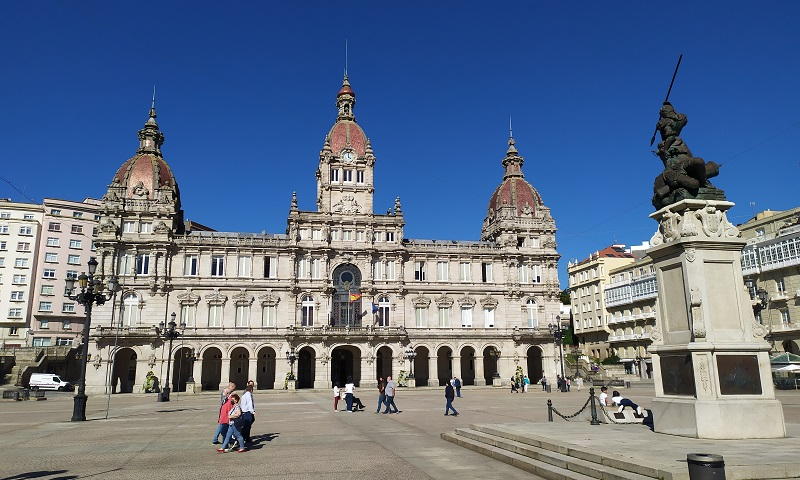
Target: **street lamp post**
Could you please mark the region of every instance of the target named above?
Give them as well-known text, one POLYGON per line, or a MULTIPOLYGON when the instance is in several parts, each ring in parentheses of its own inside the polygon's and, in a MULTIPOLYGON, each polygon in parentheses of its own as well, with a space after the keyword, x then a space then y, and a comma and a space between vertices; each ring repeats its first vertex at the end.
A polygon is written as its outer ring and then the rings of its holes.
POLYGON ((295 379, 293 368, 294 363, 297 359, 297 355, 294 347, 291 347, 290 350, 289 350, 285 352, 286 358, 290 365, 290 379, 295 379))
POLYGON ((566 386, 564 365, 563 358, 563 333, 560 320, 560 315, 555 317, 556 322, 549 325, 550 332, 553 337, 554 345, 558 344, 561 375, 562 381, 560 387, 562 392, 566 391, 566 386))
POLYGON ((494 364, 494 371, 492 374, 493 381, 492 382, 493 386, 497 386, 498 387, 502 385, 500 378, 499 369, 499 360, 501 356, 501 351, 496 348, 497 347, 492 347, 488 352, 489 356, 495 361, 491 362, 494 364))
POLYGON ((100 279, 94 277, 98 264, 96 258, 92 256, 87 264, 89 274, 83 273, 78 277, 68 276, 65 280, 65 296, 83 306, 85 310, 85 321, 82 333, 82 342, 79 353, 80 359, 80 375, 78 385, 78 391, 74 398, 72 421, 86 421, 86 406, 88 397, 85 393, 86 379, 86 370, 88 357, 89 335, 91 323, 91 314, 93 305, 103 305, 109 298, 101 292, 106 288, 111 294, 119 289, 119 283, 115 276, 109 277, 105 286, 100 279), (80 291, 75 293, 76 280, 80 291))
POLYGON ((414 378, 414 374, 413 370, 414 364, 414 360, 417 354, 410 346, 404 351, 404 358, 410 362, 410 372, 407 378, 412 379, 414 378))
POLYGON ((168 364, 167 368, 166 381, 160 393, 157 398, 157 401, 162 402, 166 402, 170 401, 170 376, 173 341, 182 335, 182 331, 186 328, 186 324, 181 322, 180 327, 181 331, 176 330, 179 325, 175 322, 176 314, 174 311, 170 316, 170 322, 165 325, 164 321, 160 322, 159 327, 154 327, 157 338, 162 338, 169 341, 168 354, 168 364))
POLYGON ((192 350, 185 353, 186 357, 190 364, 189 372, 189 376, 187 379, 187 383, 191 383, 194 384, 195 382, 193 375, 194 362, 198 360, 198 356, 196 352, 192 348, 192 350))

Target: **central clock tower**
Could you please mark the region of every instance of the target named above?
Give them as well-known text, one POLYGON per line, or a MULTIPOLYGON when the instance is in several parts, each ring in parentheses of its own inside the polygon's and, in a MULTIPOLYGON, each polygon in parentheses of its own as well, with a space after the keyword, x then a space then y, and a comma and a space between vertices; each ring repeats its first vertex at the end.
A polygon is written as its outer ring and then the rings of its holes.
POLYGON ((320 156, 319 168, 316 173, 317 181, 317 209, 321 212, 346 215, 373 214, 373 194, 374 190, 373 175, 375 159, 370 142, 361 128, 356 122, 354 116, 355 94, 351 87, 347 76, 345 75, 342 86, 337 95, 336 104, 338 111, 337 120, 327 135, 320 156))

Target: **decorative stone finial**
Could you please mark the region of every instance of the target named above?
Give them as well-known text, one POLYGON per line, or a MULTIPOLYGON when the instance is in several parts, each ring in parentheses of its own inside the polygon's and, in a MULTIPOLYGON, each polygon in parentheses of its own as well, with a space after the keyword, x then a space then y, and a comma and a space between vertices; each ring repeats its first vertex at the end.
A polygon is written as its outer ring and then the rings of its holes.
POLYGON ((298 209, 298 203, 297 196, 295 191, 292 192, 290 207, 290 211, 297 211, 298 209))
POLYGON ((153 98, 146 122, 143 128, 139 130, 138 135, 140 143, 136 153, 149 153, 161 156, 160 148, 164 141, 164 135, 160 130, 156 120, 157 115, 155 105, 155 90, 153 98))
POLYGON ((402 208, 400 198, 398 195, 395 199, 394 206, 394 211, 395 215, 402 215, 402 208))
POLYGON ((505 158, 502 160, 502 164, 505 169, 504 180, 510 177, 524 177, 521 168, 524 163, 524 158, 520 156, 515 145, 515 141, 513 137, 509 137, 508 143, 508 147, 505 158))
POLYGON ((345 73, 343 80, 342 86, 337 94, 337 98, 336 103, 338 111, 337 120, 348 120, 355 121, 354 114, 355 94, 350 85, 348 76, 345 73))

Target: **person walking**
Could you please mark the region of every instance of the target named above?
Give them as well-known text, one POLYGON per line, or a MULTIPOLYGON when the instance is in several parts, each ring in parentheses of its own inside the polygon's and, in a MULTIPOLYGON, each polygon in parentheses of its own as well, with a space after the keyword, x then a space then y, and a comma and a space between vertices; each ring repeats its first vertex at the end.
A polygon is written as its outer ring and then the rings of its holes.
POLYGON ((218 413, 218 422, 212 441, 212 445, 219 444, 219 440, 220 434, 223 438, 226 436, 228 429, 228 421, 229 423, 228 413, 231 407, 230 400, 230 396, 234 390, 230 387, 236 388, 234 384, 229 384, 221 391, 221 402, 218 413))
POLYGON ((445 387, 446 408, 444 415, 447 416, 449 415, 449 411, 452 410, 453 412, 453 416, 458 416, 459 414, 455 408, 453 407, 452 403, 455 397, 454 388, 449 382, 445 387))
POLYGON ((378 397, 378 401, 377 408, 375 413, 379 415, 381 408, 385 402, 385 390, 386 384, 383 378, 379 376, 377 386, 379 394, 378 397))
POLYGON ((333 403, 334 401, 333 406, 334 412, 338 412, 338 405, 340 398, 340 389, 338 385, 339 384, 334 383, 333 388, 333 397, 334 395, 333 403))
POLYGON ((224 453, 232 451, 228 446, 233 436, 235 438, 239 445, 237 453, 241 453, 247 451, 245 447, 244 439, 239 429, 244 427, 244 421, 240 404, 240 397, 236 394, 232 394, 229 400, 231 408, 228 412, 228 430, 224 440, 220 448, 216 449, 218 453, 224 453))
POLYGON ((396 393, 396 385, 391 376, 387 376, 387 382, 384 390, 385 398, 385 410, 381 413, 385 414, 396 413, 401 413, 395 404, 394 399, 396 393), (393 407, 394 411, 391 410, 393 407))
POLYGON ((253 442, 250 434, 252 425, 255 420, 255 413, 253 393, 254 387, 254 380, 248 380, 245 391, 242 395, 241 400, 241 407, 243 422, 243 427, 241 432, 245 442, 244 446, 249 446, 253 442))
POLYGON ((528 376, 526 374, 523 378, 523 392, 527 394, 528 390, 530 384, 530 380, 528 376))
POLYGON ((352 377, 348 377, 347 382, 345 386, 345 396, 346 408, 348 412, 353 412, 353 403, 355 387, 353 382, 352 377))
POLYGON ((575 382, 577 391, 581 391, 581 390, 583 386, 583 378, 579 376, 575 378, 575 382))
POLYGON ((456 396, 460 398, 462 397, 461 393, 461 389, 462 385, 460 378, 454 376, 453 381, 453 385, 455 389, 456 395, 456 396))
POLYGON ((545 391, 547 390, 547 380, 546 376, 543 376, 541 380, 542 390, 545 391))
POLYGON ((516 393, 518 392, 517 387, 516 379, 512 376, 510 380, 511 388, 511 393, 516 393))
POLYGON ((571 379, 570 377, 566 377, 564 381, 565 381, 566 391, 569 392, 571 387, 571 379))

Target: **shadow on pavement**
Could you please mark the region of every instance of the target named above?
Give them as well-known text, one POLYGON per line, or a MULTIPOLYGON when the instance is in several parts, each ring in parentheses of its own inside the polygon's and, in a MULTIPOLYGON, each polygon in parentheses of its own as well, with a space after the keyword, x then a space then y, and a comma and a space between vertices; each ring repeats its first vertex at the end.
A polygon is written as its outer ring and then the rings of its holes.
MULTIPOLYGON (((258 435, 251 436, 252 441, 251 450, 256 450, 264 447, 263 443, 270 442, 281 434, 277 433, 270 433, 258 435)), ((1 480, 5 479, 0 479, 1 480)))
POLYGON ((48 480, 68 480, 77 479, 78 477, 74 475, 60 475, 67 472, 67 470, 57 470, 53 471, 36 471, 23 473, 3 478, 1 480, 14 480, 37 479, 48 477, 48 480), (59 475, 61 476, 51 477, 54 475, 59 475))

